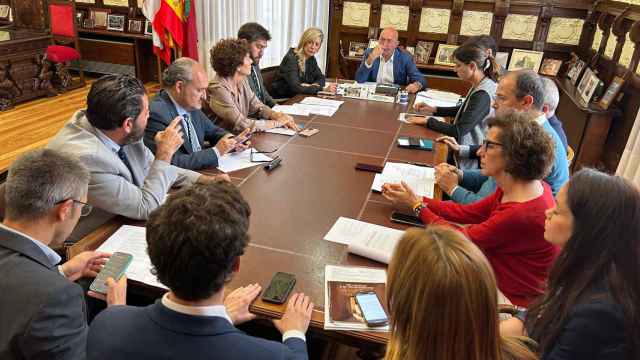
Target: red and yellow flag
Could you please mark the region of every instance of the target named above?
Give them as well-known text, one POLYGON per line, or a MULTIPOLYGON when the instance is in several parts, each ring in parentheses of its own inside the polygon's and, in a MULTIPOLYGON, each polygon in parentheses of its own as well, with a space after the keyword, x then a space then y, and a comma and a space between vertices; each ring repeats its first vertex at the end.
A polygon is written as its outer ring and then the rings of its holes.
POLYGON ((154 14, 150 20, 153 24, 154 36, 154 52, 168 65, 171 61, 171 49, 176 48, 181 49, 183 56, 188 56, 198 61, 196 20, 194 0, 150 0, 154 3, 149 7, 154 8, 146 12, 154 14))

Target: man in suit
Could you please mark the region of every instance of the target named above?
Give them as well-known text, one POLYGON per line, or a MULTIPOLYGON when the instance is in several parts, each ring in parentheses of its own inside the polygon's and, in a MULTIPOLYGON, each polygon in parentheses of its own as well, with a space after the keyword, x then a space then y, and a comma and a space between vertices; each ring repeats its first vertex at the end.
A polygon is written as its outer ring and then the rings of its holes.
MULTIPOLYGON (((237 143, 234 136, 214 124, 201 110, 202 102, 205 97, 208 81, 206 73, 202 65, 190 58, 178 58, 164 71, 162 81, 164 88, 154 97, 149 106, 150 110, 149 119, 145 130, 144 143, 155 154, 157 150, 155 139, 157 133, 165 130, 174 120, 178 120, 183 130, 183 143, 172 156, 171 163, 180 168, 195 170, 212 167, 218 167, 218 158, 232 150, 244 150, 244 145, 237 143), (205 141, 209 142, 213 146, 205 148, 205 141)), ((245 131, 239 138, 248 137, 249 131, 245 131)))
POLYGON ((180 119, 176 119, 163 131, 157 133, 155 138, 156 148, 155 156, 142 142, 149 114, 148 100, 144 86, 138 79, 127 75, 107 75, 95 81, 92 85, 87 98, 87 109, 76 112, 71 119, 49 143, 47 148, 67 151, 77 156, 88 169, 91 175, 88 194, 88 201, 95 209, 89 217, 82 219, 68 240, 74 243, 116 214, 130 218, 143 220, 164 201, 168 190, 173 186, 191 185, 197 181, 203 182, 229 179, 226 175, 217 177, 204 176, 190 170, 181 169, 170 164, 173 154, 183 143, 180 123, 180 119))
MULTIPOLYGON (((5 217, 0 229, 0 285, 3 293, 0 297, 0 360, 29 359, 65 360, 84 359, 86 355, 87 315, 83 289, 73 281, 85 276, 94 277, 110 254, 94 252, 83 252, 60 266, 61 257, 48 246, 60 245, 71 232, 80 217, 91 211, 91 206, 86 204, 89 173, 79 160, 65 153, 45 149, 28 152, 13 162, 9 170, 5 190, 5 217)), ((126 296, 126 277, 117 282, 109 278, 108 305, 124 304, 126 296)))
POLYGON ((270 107, 277 105, 265 87, 261 73, 259 63, 271 38, 270 33, 264 27, 257 23, 253 22, 242 25, 238 31, 238 38, 246 40, 249 46, 251 59, 253 61, 251 73, 247 78, 251 89, 259 100, 264 104, 270 107))
POLYGON ((387 27, 380 33, 378 45, 373 49, 366 49, 363 59, 355 75, 356 81, 360 83, 367 82, 375 82, 381 84, 390 84, 407 85, 406 90, 411 93, 416 93, 427 86, 424 76, 417 68, 410 53, 398 49, 398 33, 393 27, 387 27))
POLYGON ((261 291, 258 285, 245 291, 244 306, 233 315, 228 313, 227 301, 223 301, 224 286, 239 269, 239 261, 249 241, 248 235, 250 208, 238 190, 228 183, 195 185, 177 192, 149 217, 146 236, 150 260, 160 282, 170 289, 156 304, 145 307, 122 306, 109 308, 96 317, 89 332, 87 348, 89 360, 117 359, 121 360, 154 359, 188 359, 192 360, 218 358, 242 360, 253 359, 308 359, 305 336, 314 306, 304 294, 293 294, 281 319, 274 321, 276 328, 283 333, 283 344, 248 336, 233 326, 237 323, 255 318, 248 310, 248 306, 261 291))

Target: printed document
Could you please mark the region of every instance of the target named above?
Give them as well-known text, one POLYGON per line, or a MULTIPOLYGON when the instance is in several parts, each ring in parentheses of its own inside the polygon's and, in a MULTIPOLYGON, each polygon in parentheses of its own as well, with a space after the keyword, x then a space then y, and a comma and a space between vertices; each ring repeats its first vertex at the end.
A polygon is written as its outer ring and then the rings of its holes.
POLYGON ((383 172, 375 175, 374 180, 371 187, 373 191, 381 192, 383 183, 389 183, 398 184, 403 180, 413 190, 416 195, 429 198, 433 198, 435 182, 435 170, 430 167, 413 165, 411 164, 387 162, 384 167, 383 172))
POLYGON ((259 165, 272 160, 270 157, 260 153, 254 153, 253 158, 254 162, 251 161, 251 149, 246 149, 245 151, 239 152, 228 153, 219 158, 219 164, 218 169, 226 173, 236 171, 242 169, 259 165))
POLYGON ((388 264, 397 243, 403 234, 403 231, 344 217, 340 217, 325 236, 325 240, 348 245, 348 251, 358 255, 366 257, 376 261, 388 264))

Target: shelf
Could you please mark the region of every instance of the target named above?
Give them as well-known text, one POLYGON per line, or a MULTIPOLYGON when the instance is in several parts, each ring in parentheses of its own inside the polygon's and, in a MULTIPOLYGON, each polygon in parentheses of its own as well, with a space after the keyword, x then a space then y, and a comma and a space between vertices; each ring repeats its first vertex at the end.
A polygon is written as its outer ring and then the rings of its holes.
POLYGON ((118 37, 133 39, 152 40, 152 36, 150 35, 138 34, 107 30, 95 29, 78 29, 79 34, 91 34, 104 35, 118 37))

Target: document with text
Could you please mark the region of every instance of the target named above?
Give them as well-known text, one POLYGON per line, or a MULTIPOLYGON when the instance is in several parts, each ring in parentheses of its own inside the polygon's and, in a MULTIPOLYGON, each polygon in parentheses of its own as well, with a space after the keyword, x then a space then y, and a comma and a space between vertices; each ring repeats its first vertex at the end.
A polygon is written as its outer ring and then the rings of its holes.
POLYGON ((310 116, 309 112, 303 109, 296 108, 295 106, 291 105, 276 105, 271 109, 274 111, 283 113, 291 115, 306 116, 310 116))
POLYGON ((435 182, 435 170, 431 167, 400 163, 387 162, 384 167, 383 172, 375 175, 374 180, 371 187, 373 191, 381 192, 383 183, 389 183, 398 184, 403 180, 413 190, 416 195, 429 198, 433 198, 435 182))
POLYGON ((357 220, 344 217, 340 217, 325 236, 325 240, 348 245, 348 251, 357 255, 369 258, 376 261, 388 264, 395 248, 399 240, 403 234, 403 231, 357 220))
POLYGON ((219 164, 217 168, 222 171, 226 173, 231 172, 250 167, 259 165, 272 160, 269 156, 259 153, 253 153, 253 161, 251 161, 251 149, 246 149, 246 150, 239 152, 228 153, 219 158, 219 164))

